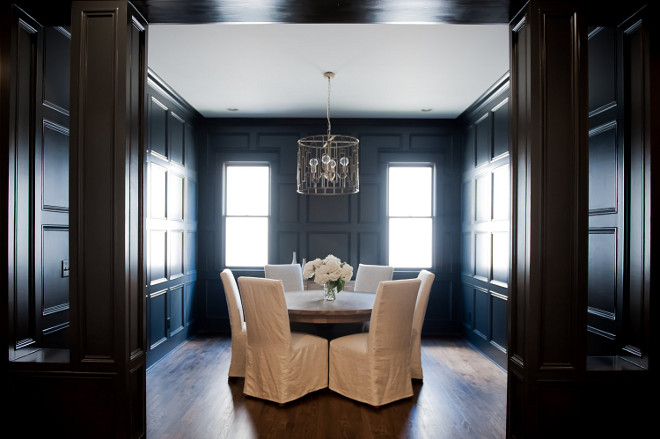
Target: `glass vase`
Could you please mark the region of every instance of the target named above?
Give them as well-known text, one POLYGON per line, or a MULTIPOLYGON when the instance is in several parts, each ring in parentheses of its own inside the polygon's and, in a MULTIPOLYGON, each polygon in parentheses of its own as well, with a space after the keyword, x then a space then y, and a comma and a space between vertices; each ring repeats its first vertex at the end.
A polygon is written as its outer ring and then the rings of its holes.
POLYGON ((331 287, 329 283, 325 283, 324 286, 324 300, 329 301, 334 301, 336 298, 337 290, 337 286, 331 287))

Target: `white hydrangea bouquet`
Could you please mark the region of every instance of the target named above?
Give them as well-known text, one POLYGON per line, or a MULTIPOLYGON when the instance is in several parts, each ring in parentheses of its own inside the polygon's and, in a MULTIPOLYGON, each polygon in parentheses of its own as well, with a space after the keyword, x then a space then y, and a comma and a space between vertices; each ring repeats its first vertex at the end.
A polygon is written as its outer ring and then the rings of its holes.
POLYGON ((306 263, 303 268, 303 278, 313 280, 316 284, 323 285, 326 290, 334 290, 338 293, 344 288, 345 282, 350 280, 353 274, 353 267, 347 263, 342 261, 334 255, 330 254, 324 259, 317 258, 306 263))

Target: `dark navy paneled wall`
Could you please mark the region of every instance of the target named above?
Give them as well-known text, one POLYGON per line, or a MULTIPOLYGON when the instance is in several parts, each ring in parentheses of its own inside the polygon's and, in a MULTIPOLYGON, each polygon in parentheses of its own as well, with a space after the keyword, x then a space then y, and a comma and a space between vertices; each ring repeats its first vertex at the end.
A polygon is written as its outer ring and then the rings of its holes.
MULTIPOLYGON (((199 288, 202 295, 205 329, 229 331, 227 309, 219 275, 224 268, 223 253, 224 240, 222 219, 223 163, 231 161, 256 161, 269 163, 271 167, 271 213, 269 221, 269 263, 291 263, 295 251, 298 263, 332 253, 357 269, 358 263, 387 264, 386 179, 387 164, 391 162, 433 162, 436 173, 434 197, 435 210, 433 266, 429 269, 436 274, 426 317, 424 332, 456 332, 460 240, 460 173, 459 168, 462 146, 455 141, 456 121, 390 120, 333 120, 333 133, 357 136, 360 140, 360 190, 358 194, 341 196, 307 196, 296 193, 296 164, 297 140, 302 137, 325 132, 325 120, 258 119, 205 119, 202 128, 199 189, 200 209, 200 257, 199 288)), ((236 276, 245 275, 264 276, 260 266, 257 270, 233 270, 236 276)), ((416 277, 419 270, 395 271, 395 278, 416 277)))

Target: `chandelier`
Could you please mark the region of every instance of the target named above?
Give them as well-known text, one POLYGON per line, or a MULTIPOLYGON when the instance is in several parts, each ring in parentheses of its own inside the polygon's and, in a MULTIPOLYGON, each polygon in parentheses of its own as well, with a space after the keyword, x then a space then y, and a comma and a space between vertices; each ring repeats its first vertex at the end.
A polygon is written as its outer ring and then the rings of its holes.
POLYGON ((297 168, 297 193, 311 195, 340 195, 353 194, 359 192, 358 165, 358 148, 359 140, 351 136, 331 134, 330 111, 330 80, 336 75, 332 72, 326 72, 322 75, 328 80, 327 121, 327 135, 315 135, 302 138, 298 140, 297 168))

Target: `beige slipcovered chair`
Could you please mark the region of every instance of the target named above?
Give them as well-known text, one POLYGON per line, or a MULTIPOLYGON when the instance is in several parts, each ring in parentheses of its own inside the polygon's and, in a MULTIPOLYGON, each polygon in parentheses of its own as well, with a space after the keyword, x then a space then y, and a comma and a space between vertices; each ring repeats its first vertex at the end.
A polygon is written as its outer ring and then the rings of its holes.
POLYGON ((300 265, 296 264, 270 264, 264 266, 265 273, 265 277, 269 279, 275 279, 282 280, 284 288, 284 291, 302 291, 304 287, 302 275, 302 269, 300 265))
POLYGON ((421 360, 421 332, 424 320, 431 288, 435 275, 431 272, 427 270, 421 270, 417 277, 421 282, 416 302, 413 319, 411 341, 412 345, 411 360, 411 377, 414 379, 423 379, 423 374, 421 360))
POLYGON ((393 272, 393 267, 389 266, 359 264, 356 274, 354 287, 354 291, 359 292, 369 292, 376 293, 380 281, 387 281, 392 280, 393 272))
POLYGON ((284 292, 281 280, 277 280, 242 276, 238 280, 243 302, 247 326, 247 350, 244 394, 282 404, 299 398, 311 392, 327 387, 328 379, 328 340, 311 334, 291 332, 284 292))
POLYGON ((413 395, 410 364, 411 352, 411 330, 416 300, 421 282, 419 279, 408 279, 381 282, 376 294, 369 332, 352 334, 334 339, 330 342, 329 357, 329 388, 334 391, 347 397, 377 407, 413 395))
POLYGON ((245 377, 246 348, 247 340, 246 325, 244 317, 241 299, 234 275, 230 269, 224 269, 221 273, 221 278, 223 285, 227 302, 230 320, 231 336, 231 358, 228 377, 245 377))

